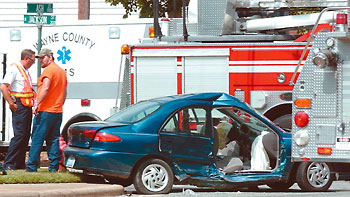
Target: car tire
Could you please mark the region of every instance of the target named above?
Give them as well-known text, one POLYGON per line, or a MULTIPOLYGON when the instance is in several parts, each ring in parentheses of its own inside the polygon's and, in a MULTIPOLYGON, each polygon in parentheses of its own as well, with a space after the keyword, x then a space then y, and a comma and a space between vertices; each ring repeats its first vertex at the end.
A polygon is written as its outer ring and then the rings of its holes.
POLYGON ((279 182, 266 184, 272 189, 278 191, 283 191, 287 190, 292 186, 294 185, 294 182, 289 181, 287 182, 279 182))
POLYGON ((124 179, 116 177, 106 176, 104 176, 105 178, 108 182, 108 183, 112 184, 116 184, 121 185, 124 187, 127 187, 131 185, 132 184, 132 180, 130 179, 124 179))
POLYGON ((138 168, 136 174, 134 178, 134 186, 137 192, 141 194, 165 194, 169 193, 172 188, 174 180, 174 176, 173 172, 168 164, 162 160, 158 159, 150 159, 141 164, 138 168))
POLYGON ((299 166, 297 171, 296 180, 298 184, 302 191, 310 191, 317 192, 324 191, 328 190, 332 183, 334 179, 334 177, 331 173, 331 168, 326 163, 318 162, 302 162, 299 166))

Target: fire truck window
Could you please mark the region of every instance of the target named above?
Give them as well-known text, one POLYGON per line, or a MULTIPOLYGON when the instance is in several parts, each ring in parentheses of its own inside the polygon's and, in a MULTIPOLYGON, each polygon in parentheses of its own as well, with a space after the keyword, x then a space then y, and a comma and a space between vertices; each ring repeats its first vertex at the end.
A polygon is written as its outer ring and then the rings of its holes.
POLYGON ((205 130, 203 126, 205 124, 206 118, 206 113, 205 109, 199 108, 189 108, 181 110, 171 117, 167 123, 162 130, 162 132, 174 132, 183 133, 194 134, 205 135, 205 130))

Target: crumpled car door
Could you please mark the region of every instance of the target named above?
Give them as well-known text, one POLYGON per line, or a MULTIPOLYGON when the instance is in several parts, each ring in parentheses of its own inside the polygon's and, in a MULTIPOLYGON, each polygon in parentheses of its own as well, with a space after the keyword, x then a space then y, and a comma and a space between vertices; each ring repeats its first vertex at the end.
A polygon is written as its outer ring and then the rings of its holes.
POLYGON ((202 176, 206 176, 211 173, 214 160, 212 156, 213 146, 213 141, 211 136, 206 135, 207 130, 204 125, 206 114, 206 109, 197 108, 195 109, 189 109, 181 110, 168 120, 168 122, 160 132, 160 151, 168 157, 170 158, 174 166, 180 171, 184 172, 189 175, 202 176), (198 114, 202 112, 204 117, 200 118, 198 114), (182 120, 187 118, 187 122, 182 120))

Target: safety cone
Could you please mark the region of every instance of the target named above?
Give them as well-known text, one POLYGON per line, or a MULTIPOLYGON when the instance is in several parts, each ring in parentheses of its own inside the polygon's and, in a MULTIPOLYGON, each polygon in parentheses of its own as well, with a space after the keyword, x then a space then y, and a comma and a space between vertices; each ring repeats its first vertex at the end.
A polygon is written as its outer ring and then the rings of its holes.
POLYGON ((68 146, 65 141, 63 137, 61 136, 59 139, 59 146, 61 154, 61 159, 59 163, 59 171, 66 171, 66 166, 65 168, 64 161, 63 150, 68 146))

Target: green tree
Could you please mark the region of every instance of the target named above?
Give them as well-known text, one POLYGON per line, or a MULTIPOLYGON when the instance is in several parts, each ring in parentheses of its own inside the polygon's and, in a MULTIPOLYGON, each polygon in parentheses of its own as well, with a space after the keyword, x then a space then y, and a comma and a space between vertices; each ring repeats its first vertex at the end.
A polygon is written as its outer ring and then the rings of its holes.
MULTIPOLYGON (((125 9, 126 13, 123 17, 126 18, 133 12, 137 12, 139 9, 139 16, 143 18, 148 17, 153 17, 153 0, 105 0, 106 2, 111 4, 111 6, 115 6, 119 4, 122 4, 125 9)), ((165 13, 169 13, 169 17, 173 17, 174 0, 159 0, 159 16, 164 18, 165 14, 165 13)), ((182 0, 176 0, 176 13, 177 17, 181 17, 182 0)), ((186 0, 186 5, 188 5, 189 1, 190 0, 186 0)))

